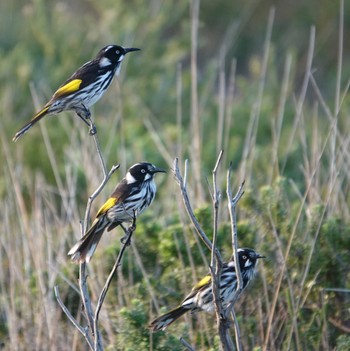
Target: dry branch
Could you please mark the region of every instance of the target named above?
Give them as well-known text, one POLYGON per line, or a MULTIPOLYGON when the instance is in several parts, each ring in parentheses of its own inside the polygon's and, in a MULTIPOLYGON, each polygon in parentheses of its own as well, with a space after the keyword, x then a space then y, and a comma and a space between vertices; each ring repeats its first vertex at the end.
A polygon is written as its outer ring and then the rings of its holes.
MULTIPOLYGON (((244 181, 240 186, 236 194, 233 197, 230 185, 231 178, 232 166, 231 164, 227 174, 227 190, 228 206, 230 215, 232 239, 232 247, 238 281, 236 293, 232 302, 228 308, 224 309, 220 297, 220 279, 223 262, 219 251, 216 247, 217 236, 218 232, 218 218, 221 195, 217 185, 217 171, 223 155, 223 151, 221 151, 216 162, 213 172, 213 190, 211 193, 214 211, 213 230, 213 241, 211 242, 203 230, 194 214, 190 200, 187 191, 187 161, 185 161, 185 168, 183 178, 181 175, 178 164, 178 158, 175 158, 173 165, 173 171, 176 181, 180 187, 182 198, 187 212, 198 236, 211 251, 211 263, 210 265, 213 299, 215 306, 218 333, 219 333, 222 350, 227 351, 233 350, 234 346, 229 331, 230 324, 229 320, 230 316, 233 318, 236 338, 236 347, 238 351, 242 350, 239 326, 233 308, 235 302, 243 289, 243 282, 240 270, 237 251, 238 247, 237 238, 236 211, 237 204, 244 192, 243 191, 244 181)), ((190 350, 192 350, 191 346, 184 341, 183 337, 179 340, 190 350)))

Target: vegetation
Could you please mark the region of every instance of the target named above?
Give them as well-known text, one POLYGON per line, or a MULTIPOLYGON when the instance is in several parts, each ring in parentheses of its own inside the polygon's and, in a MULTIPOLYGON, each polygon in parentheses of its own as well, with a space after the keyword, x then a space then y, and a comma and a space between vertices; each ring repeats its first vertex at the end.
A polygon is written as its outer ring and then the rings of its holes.
MULTIPOLYGON (((270 0, 200 2, 198 32, 195 25, 195 12, 190 10, 198 1, 70 1, 15 0, 0 2, 0 78, 2 87, 0 97, 1 118, 0 129, 2 170, 0 180, 1 211, 0 256, 0 348, 7 350, 86 350, 85 340, 72 326, 55 299, 53 288, 58 284, 62 299, 78 321, 84 324, 77 288, 78 266, 71 263, 66 254, 78 237, 87 200, 103 179, 93 141, 84 125, 71 112, 43 120, 14 145, 12 136, 51 95, 55 88, 81 64, 92 58, 102 46, 111 43, 140 47, 142 51, 125 59, 120 76, 93 110, 103 153, 109 169, 115 163, 122 165, 93 204, 93 214, 133 163, 146 160, 164 168, 171 167, 174 158, 189 159, 188 184, 197 217, 209 237, 212 230, 212 206, 206 178, 210 176, 220 149, 225 150, 217 181, 224 195, 228 164, 233 161, 236 186, 245 178, 245 193, 238 205, 238 235, 240 246, 251 247, 268 257, 259 266, 259 274, 235 306, 245 350, 348 350, 350 343, 350 254, 350 221, 349 152, 350 136, 348 80, 350 71, 348 30, 350 30, 349 5, 328 0, 321 5, 315 0, 279 4, 273 12, 270 0), (200 145, 200 158, 193 146, 197 137, 200 145), (198 53, 194 62, 190 51, 198 53)), ((177 305, 195 282, 208 271, 210 253, 196 238, 185 212, 177 186, 170 172, 167 177, 156 177, 158 191, 155 202, 138 220, 132 246, 125 253, 121 272, 112 284, 101 312, 100 323, 106 350, 183 350, 179 338, 183 336, 197 350, 219 350, 213 315, 202 314, 182 318, 164 333, 150 334, 146 325, 156 315, 177 305)), ((91 298, 95 302, 119 251, 122 232, 117 229, 104 237, 88 267, 91 298)), ((225 199, 220 209, 219 246, 227 259, 231 252, 229 220, 225 199)))

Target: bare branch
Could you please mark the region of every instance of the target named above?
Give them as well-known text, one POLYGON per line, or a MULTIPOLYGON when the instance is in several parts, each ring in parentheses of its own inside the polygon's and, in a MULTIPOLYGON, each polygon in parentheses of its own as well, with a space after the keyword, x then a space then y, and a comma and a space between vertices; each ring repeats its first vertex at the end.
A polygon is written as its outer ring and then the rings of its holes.
MULTIPOLYGON (((210 250, 212 250, 212 244, 204 232, 197 219, 193 211, 188 195, 186 186, 187 174, 187 160, 185 163, 185 167, 184 178, 182 178, 179 168, 178 163, 178 158, 175 158, 173 164, 173 172, 176 181, 180 187, 181 192, 184 204, 187 212, 196 231, 198 235, 204 243, 208 248, 210 250)), ((215 248, 216 256, 221 258, 220 252, 215 248)))
POLYGON ((56 299, 60 306, 62 310, 68 318, 84 337, 86 340, 91 350, 95 350, 91 339, 86 328, 83 328, 78 322, 72 315, 63 302, 60 297, 58 286, 54 286, 54 291, 56 299))
POLYGON ((89 116, 90 124, 90 134, 92 130, 93 131, 94 131, 92 135, 94 140, 97 152, 101 165, 102 170, 103 170, 104 177, 105 179, 108 175, 108 174, 105 162, 103 158, 99 142, 97 135, 96 128, 93 120, 92 115, 89 116))
MULTIPOLYGON (((234 324, 235 335, 236 347, 237 350, 243 350, 243 346, 241 341, 241 337, 239 324, 234 310, 232 306, 231 311, 231 319, 233 320, 234 324)), ((234 348, 232 344, 231 349, 233 349, 234 348)))
MULTIPOLYGON (((213 239, 212 248, 211 263, 212 269, 214 266, 215 261, 214 252, 215 254, 219 251, 217 250, 216 249, 217 234, 218 224, 218 215, 219 205, 221 197, 221 194, 217 187, 217 170, 223 155, 223 150, 221 150, 219 155, 215 166, 212 173, 213 173, 213 196, 214 218, 213 239)), ((221 269, 223 263, 221 258, 220 256, 216 256, 217 262, 221 269)), ((219 267, 217 265, 216 269, 216 273, 219 277, 220 276, 218 270, 219 267)))
MULTIPOLYGON (((232 239, 232 248, 235 266, 235 271, 236 269, 238 283, 237 286, 237 292, 240 293, 243 288, 243 282, 239 264, 237 251, 238 247, 237 231, 236 216, 236 206, 238 202, 244 193, 243 189, 244 185, 244 180, 241 184, 237 192, 233 198, 232 191, 230 186, 232 167, 231 163, 229 169, 227 173, 227 189, 228 207, 230 216, 232 239)), ((239 294, 236 294, 236 297, 233 303, 237 300, 239 294)))
MULTIPOLYGON (((87 318, 88 324, 93 336, 99 340, 100 340, 100 334, 98 330, 94 328, 95 323, 94 320, 94 315, 91 304, 91 301, 88 289, 87 284, 86 263, 84 262, 79 264, 79 282, 80 292, 84 308, 87 318)), ((113 166, 107 174, 104 171, 104 178, 99 186, 89 198, 87 204, 84 220, 82 224, 82 236, 84 235, 86 230, 88 226, 91 208, 92 204, 94 200, 106 185, 111 176, 120 166, 118 163, 117 165, 113 166)), ((94 139, 98 150, 98 154, 101 160, 101 164, 104 164, 101 153, 100 153, 96 135, 94 135, 94 139)), ((102 350, 102 344, 101 347, 102 350)))
MULTIPOLYGON (((100 193, 107 183, 112 175, 120 166, 118 163, 117 165, 113 165, 110 171, 109 172, 104 174, 104 178, 100 185, 98 187, 89 198, 87 204, 84 218, 84 222, 82 228, 82 234, 85 234, 86 228, 90 220, 90 213, 92 204, 95 199, 100 193)), ((103 161, 100 162, 103 163, 103 161)))
POLYGON ((231 312, 233 316, 235 333, 236 337, 236 347, 238 351, 243 350, 240 338, 240 332, 238 323, 235 316, 234 308, 234 304, 237 300, 241 293, 243 289, 243 281, 239 264, 238 253, 237 225, 236 214, 236 207, 238 202, 243 195, 244 181, 241 184, 239 188, 234 197, 233 197, 231 188, 230 184, 231 182, 232 162, 227 173, 227 190, 228 206, 230 217, 231 226, 232 242, 232 246, 235 268, 237 280, 237 286, 235 295, 232 301, 225 312, 227 317, 230 312, 231 312))
MULTIPOLYGON (((134 211, 132 224, 126 229, 121 225, 125 232, 125 236, 123 239, 123 245, 119 253, 116 261, 108 277, 99 297, 97 305, 95 312, 94 321, 94 330, 98 330, 98 320, 101 308, 103 304, 112 280, 118 268, 121 264, 122 259, 125 251, 128 246, 130 246, 131 239, 132 235, 136 228, 136 215, 135 211, 134 211)), ((95 333, 94 338, 95 346, 95 350, 100 350, 99 345, 102 346, 102 342, 99 333, 95 333)))
POLYGON ((95 333, 93 319, 93 313, 92 308, 91 301, 87 285, 86 263, 84 262, 79 265, 79 283, 80 293, 84 309, 88 323, 90 329, 93 336, 95 333))
POLYGON ((218 214, 221 197, 221 194, 217 186, 217 170, 223 155, 223 151, 221 150, 219 155, 215 166, 212 173, 213 175, 213 196, 212 194, 213 202, 214 213, 213 234, 213 241, 211 255, 211 271, 213 299, 215 307, 217 325, 217 329, 219 334, 222 349, 226 351, 232 350, 231 346, 232 342, 229 332, 229 325, 225 316, 225 313, 220 296, 220 287, 221 275, 223 263, 220 257, 215 256, 218 230, 218 214))
MULTIPOLYGON (((96 350, 103 350, 100 332, 97 327, 97 320, 95 320, 87 284, 86 262, 79 264, 79 283, 80 293, 86 317, 88 324, 88 328, 84 329, 78 324, 74 322, 75 320, 61 301, 59 300, 58 289, 55 290, 57 300, 63 310, 68 317, 77 328, 84 335, 91 349, 96 350), (94 346, 88 332, 89 329, 95 341, 94 346), (87 339, 88 335, 89 339, 87 339)), ((93 136, 97 152, 102 168, 104 178, 99 186, 89 198, 87 202, 84 219, 81 223, 81 235, 84 236, 90 220, 90 215, 92 203, 105 186, 113 173, 121 166, 119 165, 114 165, 109 172, 107 172, 105 162, 102 155, 100 146, 96 132, 93 136)), ((95 131, 95 126, 91 116, 89 118, 91 131, 95 131)), ((96 310, 96 314, 98 318, 99 310, 96 310)), ((98 306, 100 310, 102 306, 98 306)))
POLYGON ((182 337, 181 336, 180 341, 189 351, 195 351, 195 349, 182 337))

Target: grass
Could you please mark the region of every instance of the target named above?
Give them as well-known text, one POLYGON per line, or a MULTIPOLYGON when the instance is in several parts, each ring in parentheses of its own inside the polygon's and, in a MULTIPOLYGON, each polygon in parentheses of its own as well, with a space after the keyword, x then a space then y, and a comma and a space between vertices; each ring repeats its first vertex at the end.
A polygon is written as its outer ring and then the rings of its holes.
MULTIPOLYGON (((2 232, 0 236, 0 339, 4 350, 85 349, 84 341, 62 313, 54 297, 53 286, 59 285, 61 297, 79 321, 83 322, 77 290, 77 267, 69 262, 66 253, 78 237, 87 199, 101 181, 102 173, 93 143, 85 127, 70 113, 43 121, 14 145, 10 140, 14 132, 51 93, 73 68, 87 60, 107 41, 142 46, 142 52, 124 61, 121 76, 93 110, 107 167, 117 163, 122 165, 93 204, 93 214, 130 165, 140 160, 147 160, 163 167, 170 166, 174 157, 189 159, 189 186, 196 214, 209 237, 212 230, 212 211, 205 177, 209 178, 220 148, 224 148, 224 158, 218 174, 219 184, 224 194, 226 170, 232 159, 234 165, 235 185, 246 179, 246 191, 238 207, 238 236, 240 245, 254 248, 268 257, 259 267, 259 274, 236 306, 245 350, 347 350, 349 343, 349 249, 350 245, 349 182, 349 105, 347 73, 349 69, 344 38, 347 15, 342 1, 338 15, 337 57, 322 54, 319 34, 325 30, 318 25, 305 30, 300 40, 303 53, 283 42, 274 40, 281 17, 279 9, 264 13, 265 30, 253 35, 251 54, 234 59, 231 44, 237 51, 246 33, 242 24, 258 16, 252 4, 244 8, 232 43, 224 38, 213 47, 213 40, 204 40, 210 31, 206 25, 211 10, 201 3, 199 13, 190 10, 187 3, 154 2, 142 12, 137 3, 111 5, 107 0, 97 4, 76 2, 88 11, 79 22, 73 21, 79 9, 63 3, 55 5, 38 1, 28 4, 17 12, 14 5, 2 4, 10 16, 2 15, 9 37, 1 36, 3 58, 0 67, 1 80, 6 83, 0 102, 3 117, 0 126, 2 172, 0 182, 2 232), (316 69, 323 58, 331 73, 323 77, 316 69), (17 40, 27 27, 26 40, 17 40), (196 148, 191 144, 195 134, 196 148)), ((106 350, 181 350, 179 339, 182 335, 198 350, 217 350, 219 346, 211 315, 186 316, 164 333, 150 335, 145 327, 156 314, 178 304, 191 287, 208 270, 209 254, 193 233, 179 196, 177 185, 170 176, 156 178, 159 189, 155 203, 140 218, 132 247, 127 251, 118 280, 113 283, 100 317, 106 350)), ((95 302, 118 252, 121 233, 114 231, 104 237, 89 267, 89 288, 95 302)), ((226 259, 231 252, 228 215, 224 201, 220 210, 219 244, 226 259)), ((236 26, 228 22, 227 32, 236 26)))

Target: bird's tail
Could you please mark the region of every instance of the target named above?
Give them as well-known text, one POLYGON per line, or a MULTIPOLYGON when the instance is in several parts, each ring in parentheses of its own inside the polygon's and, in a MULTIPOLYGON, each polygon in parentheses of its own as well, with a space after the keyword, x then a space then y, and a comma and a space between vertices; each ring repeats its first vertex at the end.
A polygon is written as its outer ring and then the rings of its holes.
POLYGON ((72 260, 73 261, 78 263, 89 262, 94 253, 99 242, 105 229, 109 224, 108 220, 104 215, 94 221, 91 227, 85 235, 72 247, 68 253, 72 260))
POLYGON ((163 330, 163 331, 171 324, 184 314, 189 311, 189 308, 180 305, 172 310, 162 315, 150 323, 149 328, 153 332, 157 332, 163 330))
POLYGON ((25 133, 37 122, 46 115, 47 115, 48 111, 51 106, 51 104, 46 106, 41 110, 25 125, 16 133, 12 140, 15 142, 25 133))

